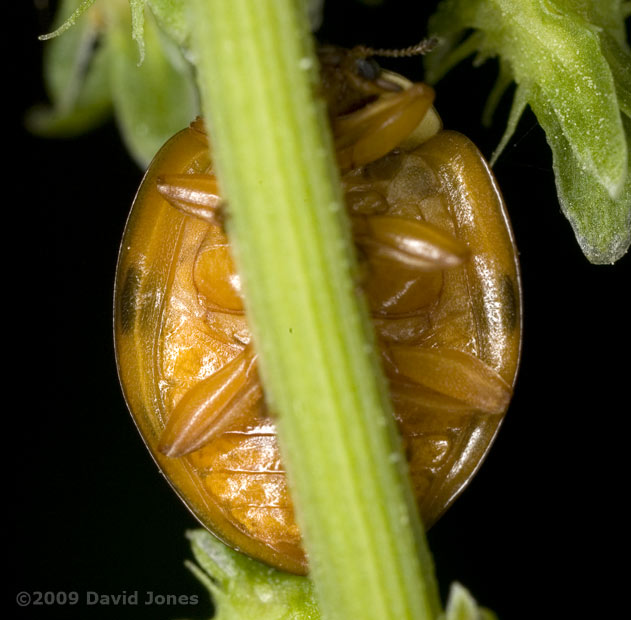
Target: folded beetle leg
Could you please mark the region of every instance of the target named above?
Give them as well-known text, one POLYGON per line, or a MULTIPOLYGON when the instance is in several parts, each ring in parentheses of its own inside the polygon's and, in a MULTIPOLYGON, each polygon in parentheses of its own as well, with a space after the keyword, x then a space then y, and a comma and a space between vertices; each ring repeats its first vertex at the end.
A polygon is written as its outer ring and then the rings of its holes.
POLYGON ((492 415, 501 415, 506 411, 512 394, 512 387, 492 368, 476 357, 468 353, 446 347, 430 348, 398 345, 390 347, 388 358, 398 375, 414 382, 436 393, 463 403, 479 412, 492 415))
POLYGON ((424 83, 415 83, 405 90, 381 95, 378 99, 356 111, 339 117, 333 120, 333 131, 339 166, 343 172, 377 160, 392 151, 416 129, 432 105, 434 98, 434 90, 424 83))
POLYGON ((427 272, 442 270, 458 266, 464 263, 469 257, 468 246, 449 234, 426 222, 402 217, 383 215, 375 215, 355 220, 355 241, 373 258, 393 261, 406 268, 427 272))
POLYGON ((220 213, 223 202, 219 192, 216 177, 211 174, 166 174, 159 177, 157 181, 157 190, 167 202, 184 213, 204 220, 214 225, 219 225, 221 221, 220 213))
POLYGON ((168 419, 160 440, 158 448, 165 456, 174 457, 183 456, 201 448, 235 421, 262 397, 262 390, 256 368, 256 356, 249 344, 239 355, 217 371, 191 388, 174 407, 168 419))

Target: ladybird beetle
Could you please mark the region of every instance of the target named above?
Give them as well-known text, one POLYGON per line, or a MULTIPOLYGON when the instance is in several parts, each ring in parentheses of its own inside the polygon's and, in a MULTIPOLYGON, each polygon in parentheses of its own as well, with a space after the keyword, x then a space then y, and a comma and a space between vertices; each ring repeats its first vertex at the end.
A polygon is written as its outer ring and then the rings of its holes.
MULTIPOLYGON (((362 273, 362 285, 370 309, 419 508, 426 527, 436 521, 473 476, 495 436, 510 399, 519 361, 521 325, 521 290, 515 244, 499 190, 484 158, 464 135, 442 129, 430 87, 384 71, 364 55, 328 46, 320 51, 323 93, 327 100, 345 197, 362 273)), ((204 123, 199 119, 171 139, 154 158, 137 193, 125 230, 117 269, 115 303, 115 344, 120 379, 128 406, 146 444, 167 479, 201 523, 228 544, 280 569, 303 574, 308 569, 277 446, 274 421, 267 411, 236 272, 222 224, 221 207, 204 123)))

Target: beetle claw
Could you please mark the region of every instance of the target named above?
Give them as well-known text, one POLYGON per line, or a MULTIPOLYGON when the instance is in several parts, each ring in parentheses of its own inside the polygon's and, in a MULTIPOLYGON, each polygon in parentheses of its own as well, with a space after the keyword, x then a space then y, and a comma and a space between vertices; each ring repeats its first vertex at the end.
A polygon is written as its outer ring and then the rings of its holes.
POLYGON ((198 218, 215 225, 220 225, 219 212, 223 203, 219 193, 216 176, 208 174, 167 174, 159 177, 157 181, 157 190, 168 203, 184 213, 198 218))

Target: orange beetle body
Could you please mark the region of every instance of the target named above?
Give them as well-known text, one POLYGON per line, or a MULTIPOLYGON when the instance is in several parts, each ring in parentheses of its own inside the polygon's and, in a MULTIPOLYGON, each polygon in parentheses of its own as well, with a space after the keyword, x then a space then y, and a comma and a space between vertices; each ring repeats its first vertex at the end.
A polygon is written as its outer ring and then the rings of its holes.
MULTIPOLYGON (((519 360, 521 325, 520 281, 514 241, 499 191, 486 163, 471 141, 456 132, 443 131, 432 107, 433 92, 429 88, 377 70, 334 48, 326 48, 321 58, 342 183, 363 275, 362 285, 372 316, 423 522, 431 526, 472 477, 493 440, 510 400, 519 360)), ((240 294, 240 280, 232 264, 229 245, 221 223, 220 206, 207 139, 200 120, 171 139, 156 156, 141 185, 126 226, 117 269, 115 312, 115 339, 119 374, 128 405, 145 441, 162 472, 199 520, 226 543, 281 569, 304 574, 307 567, 276 441, 274 420, 267 411, 240 294)))

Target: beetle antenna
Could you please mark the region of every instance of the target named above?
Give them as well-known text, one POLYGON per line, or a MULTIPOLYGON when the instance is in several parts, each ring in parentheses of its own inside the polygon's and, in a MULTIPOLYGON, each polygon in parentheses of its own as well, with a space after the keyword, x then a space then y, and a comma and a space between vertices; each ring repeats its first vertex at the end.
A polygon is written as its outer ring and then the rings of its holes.
POLYGON ((419 55, 423 55, 431 51, 435 48, 439 41, 438 37, 432 37, 422 40, 417 44, 401 49, 376 49, 360 45, 353 49, 358 56, 367 57, 376 56, 380 57, 397 58, 409 57, 419 55))

